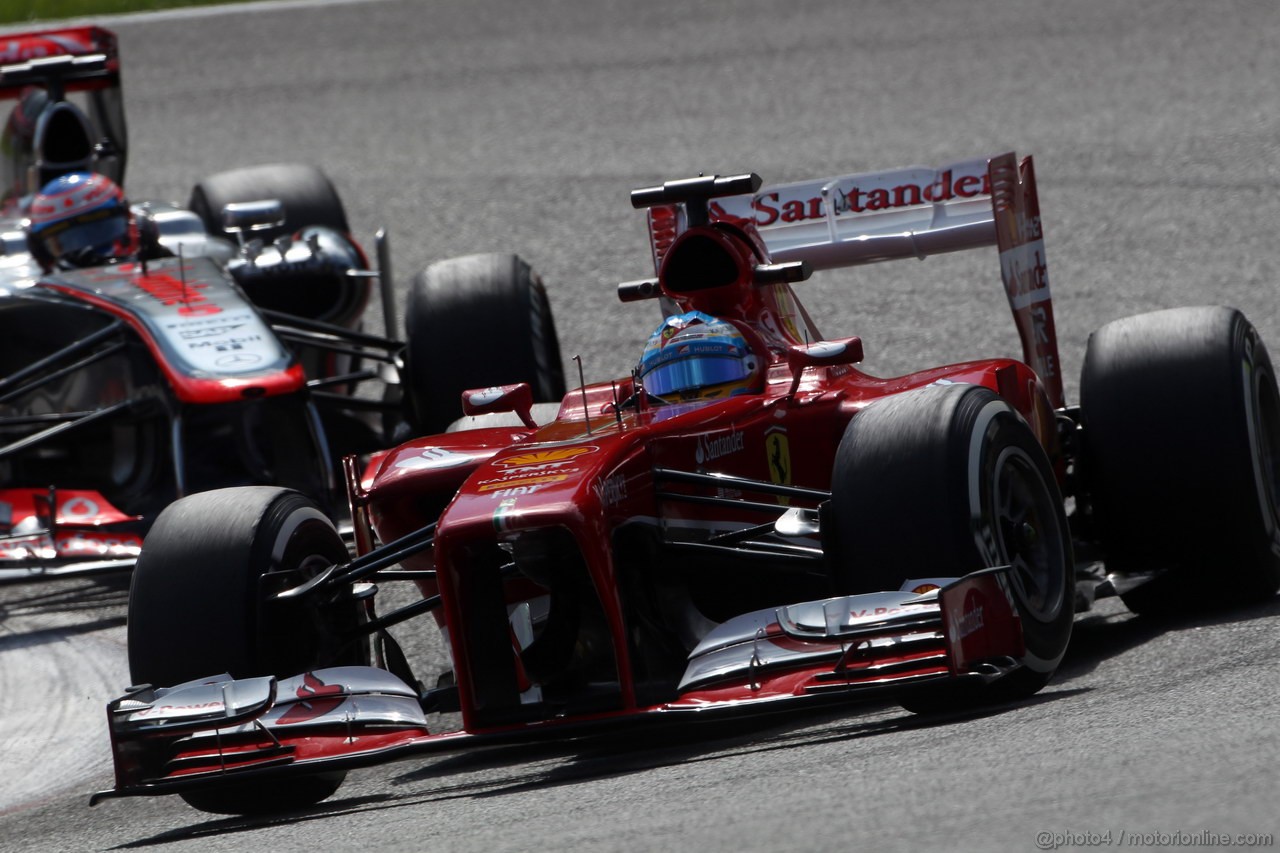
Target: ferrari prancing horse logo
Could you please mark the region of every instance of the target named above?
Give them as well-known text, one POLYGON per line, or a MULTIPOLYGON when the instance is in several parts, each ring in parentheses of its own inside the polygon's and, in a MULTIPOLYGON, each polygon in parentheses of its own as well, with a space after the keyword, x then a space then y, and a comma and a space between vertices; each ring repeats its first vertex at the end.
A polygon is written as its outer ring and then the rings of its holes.
POLYGON ((788 438, 785 428, 776 427, 766 433, 765 442, 770 478, 773 483, 780 485, 788 485, 792 483, 792 471, 788 438))

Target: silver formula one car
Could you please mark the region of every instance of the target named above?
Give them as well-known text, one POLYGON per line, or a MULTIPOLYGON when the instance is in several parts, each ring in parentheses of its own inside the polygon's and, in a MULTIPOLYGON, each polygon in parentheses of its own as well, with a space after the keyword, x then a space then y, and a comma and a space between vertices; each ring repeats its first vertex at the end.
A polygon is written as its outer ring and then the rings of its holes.
POLYGON ((482 255, 438 261, 414 277, 402 337, 394 308, 387 239, 379 232, 375 266, 351 235, 342 203, 330 180, 316 167, 289 164, 252 167, 213 175, 195 183, 188 204, 136 200, 120 211, 88 195, 76 222, 35 203, 45 198, 73 203, 50 187, 117 187, 124 179, 127 149, 116 38, 101 27, 77 27, 6 36, 0 74, 0 105, 10 104, 0 149, 0 486, 0 580, 132 567, 147 529, 162 508, 183 495, 229 485, 274 484, 298 489, 339 521, 346 512, 338 471, 341 457, 385 448, 412 434, 437 431, 461 415, 460 391, 479 384, 527 380, 542 400, 559 399, 564 390, 560 356, 546 291, 529 265, 512 255, 482 255), (72 254, 75 233, 102 228, 108 214, 119 215, 133 236, 128 253, 88 259, 72 254), (364 329, 365 308, 380 295, 385 327, 374 335, 364 329), (463 365, 451 363, 462 339, 472 354, 463 365))

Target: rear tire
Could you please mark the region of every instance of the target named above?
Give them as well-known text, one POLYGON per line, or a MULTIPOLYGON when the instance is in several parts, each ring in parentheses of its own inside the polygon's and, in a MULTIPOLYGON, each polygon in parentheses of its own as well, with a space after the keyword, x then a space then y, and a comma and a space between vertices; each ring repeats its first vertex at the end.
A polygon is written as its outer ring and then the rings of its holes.
POLYGON ((1177 615, 1194 606, 1239 604, 1266 600, 1280 588, 1280 520, 1276 499, 1280 488, 1280 396, 1270 358, 1255 329, 1238 310, 1222 307, 1191 307, 1155 312, 1119 320, 1103 326, 1090 337, 1081 378, 1082 446, 1080 472, 1108 568, 1123 574, 1166 570, 1152 581, 1121 594, 1133 612, 1162 616, 1177 615))
POLYGON ((1066 650, 1073 622, 1072 549, 1064 509, 1048 457, 1025 422, 995 393, 978 385, 929 386, 874 402, 851 419, 837 451, 833 473, 828 533, 824 524, 824 540, 835 588, 840 595, 895 590, 910 578, 957 577, 991 566, 1012 565, 1009 577, 1027 648, 1022 668, 964 697, 951 690, 921 695, 903 703, 909 710, 930 711, 943 707, 1017 700, 1033 695, 1051 679, 1066 650))
MULTIPOLYGON (((237 678, 264 675, 289 676, 327 665, 364 663, 363 644, 338 639, 359 620, 357 605, 348 601, 269 605, 264 599, 264 576, 286 572, 285 583, 298 583, 323 568, 347 560, 347 549, 330 521, 302 494, 274 487, 241 487, 194 494, 167 507, 149 532, 132 578, 127 632, 130 672, 133 682, 170 685, 225 672, 237 678)), ((248 814, 293 810, 319 802, 337 790, 346 773, 336 772, 290 779, 287 783, 250 781, 180 795, 195 808, 213 813, 248 814)))
POLYGON ((414 278, 407 308, 405 372, 407 414, 417 434, 437 434, 462 416, 461 393, 469 389, 521 382, 530 384, 535 402, 559 403, 565 392, 565 381, 553 316, 543 283, 524 260, 509 254, 481 254, 449 259, 434 263, 414 278))
POLYGON ((222 211, 226 204, 269 199, 279 200, 284 206, 285 222, 276 228, 253 232, 252 236, 269 242, 280 236, 289 235, 306 226, 324 226, 346 234, 350 231, 344 208, 339 196, 328 177, 316 167, 300 164, 273 164, 230 170, 206 177, 193 188, 188 207, 201 218, 208 233, 230 238, 223 226, 222 211))

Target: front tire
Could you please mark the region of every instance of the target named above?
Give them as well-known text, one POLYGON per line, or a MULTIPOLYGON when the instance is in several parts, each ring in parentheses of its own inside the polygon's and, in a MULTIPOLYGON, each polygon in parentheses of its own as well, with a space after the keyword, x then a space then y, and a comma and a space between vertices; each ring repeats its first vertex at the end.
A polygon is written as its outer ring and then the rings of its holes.
POLYGON ((1082 477, 1092 508, 1092 517, 1109 569, 1123 574, 1162 572, 1152 581, 1122 593, 1122 599, 1133 612, 1162 616, 1177 615, 1194 606, 1252 603, 1272 597, 1280 586, 1280 514, 1276 511, 1280 483, 1280 396, 1269 354, 1254 328, 1240 311, 1224 307, 1187 307, 1149 313, 1108 323, 1090 337, 1081 378, 1082 477))
MULTIPOLYGON (((200 493, 179 500, 163 511, 150 531, 132 578, 127 632, 130 672, 133 682, 166 686, 225 672, 239 678, 264 675, 289 676, 327 665, 364 663, 362 643, 350 639, 359 611, 351 601, 268 604, 263 595, 277 577, 286 584, 298 583, 323 568, 347 560, 347 550, 331 522, 302 494, 275 487, 241 487, 200 493)), ((293 810, 319 802, 336 791, 346 774, 339 772, 300 777, 285 784, 250 781, 180 795, 195 808, 213 813, 248 814, 293 810)))
POLYGON ((418 434, 442 433, 450 423, 462 417, 461 393, 470 389, 527 381, 537 402, 559 403, 565 392, 565 379, 553 316, 543 283, 526 262, 511 254, 481 254, 448 259, 434 263, 414 278, 406 312, 405 384, 409 421, 418 434))
MULTIPOLYGON (((1022 668, 981 689, 974 702, 1011 701, 1033 695, 1049 681, 1065 653, 1073 624, 1072 551, 1064 509, 1048 457, 1023 419, 995 393, 981 386, 949 385, 920 388, 872 403, 852 418, 836 453, 828 518, 832 529, 823 532, 834 586, 842 594, 897 590, 909 578, 958 577, 989 566, 1010 565, 1009 579, 1027 646, 1022 668)), ((909 710, 934 710, 942 705, 929 696, 903 703, 909 710)), ((966 701, 949 693, 935 698, 953 703, 966 701)))

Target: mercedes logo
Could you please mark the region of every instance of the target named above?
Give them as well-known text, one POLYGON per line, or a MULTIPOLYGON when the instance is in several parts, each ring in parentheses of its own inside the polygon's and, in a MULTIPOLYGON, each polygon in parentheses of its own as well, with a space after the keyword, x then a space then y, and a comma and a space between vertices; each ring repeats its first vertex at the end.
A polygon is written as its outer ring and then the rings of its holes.
POLYGON ((259 363, 261 360, 261 356, 251 353, 238 352, 224 355, 215 360, 215 364, 220 367, 234 367, 245 366, 259 363))

